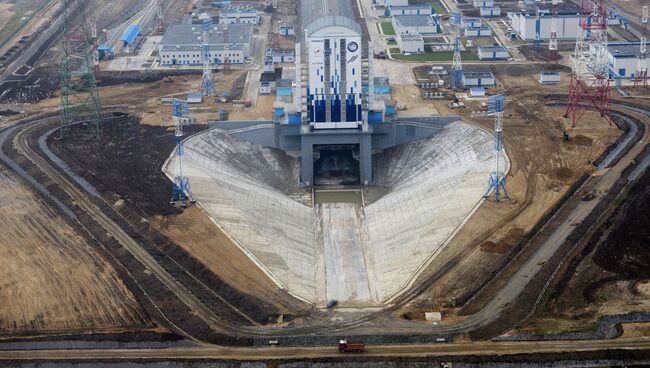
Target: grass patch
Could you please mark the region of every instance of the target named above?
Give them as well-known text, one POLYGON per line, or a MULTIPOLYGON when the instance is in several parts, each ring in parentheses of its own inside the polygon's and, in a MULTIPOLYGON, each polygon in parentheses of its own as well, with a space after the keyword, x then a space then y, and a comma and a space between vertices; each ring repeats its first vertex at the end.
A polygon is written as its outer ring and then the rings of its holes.
POLYGON ((433 1, 428 1, 429 5, 433 8, 434 8, 437 14, 447 14, 447 12, 443 5, 441 4, 439 0, 431 0, 433 1))
POLYGON ((394 35, 396 34, 393 26, 391 22, 387 21, 383 21, 379 23, 378 23, 381 30, 384 35, 394 35))
POLYGON ((0 46, 4 46, 4 44, 10 40, 22 27, 27 20, 25 22, 21 21, 21 18, 26 17, 30 17, 33 12, 29 11, 24 12, 18 12, 13 15, 6 23, 0 31, 0 46))
MULTIPOLYGON (((390 48, 390 52, 392 57, 397 60, 408 61, 452 61, 453 57, 453 52, 446 52, 424 53, 416 53, 409 55, 405 55, 401 54, 399 48, 390 48)), ((467 61, 478 61, 478 55, 472 52, 461 52, 461 56, 462 60, 467 61)))

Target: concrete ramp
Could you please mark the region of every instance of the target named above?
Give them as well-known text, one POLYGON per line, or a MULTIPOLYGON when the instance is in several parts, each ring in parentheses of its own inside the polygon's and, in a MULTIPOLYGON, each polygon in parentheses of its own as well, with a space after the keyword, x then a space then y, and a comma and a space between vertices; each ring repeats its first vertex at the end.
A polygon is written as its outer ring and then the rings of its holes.
POLYGON ((359 204, 337 203, 318 204, 316 210, 322 234, 322 243, 325 268, 326 300, 378 302, 377 295, 372 295, 367 269, 367 243, 368 239, 365 229, 363 217, 363 207, 359 204))
MULTIPOLYGON (((492 136, 483 129, 461 122, 447 124, 437 135, 427 139, 398 146, 373 157, 375 180, 389 189, 385 195, 364 208, 358 203, 323 203, 314 208, 291 198, 299 181, 297 161, 283 152, 231 138, 222 131, 214 129, 191 137, 186 141, 185 174, 189 176, 194 195, 218 226, 279 285, 302 299, 322 305, 331 298, 354 305, 374 305, 385 302, 405 290, 422 267, 434 260, 447 241, 480 204, 486 187, 493 157, 492 136)), ((170 178, 176 174, 177 163, 173 152, 164 169, 170 178)))

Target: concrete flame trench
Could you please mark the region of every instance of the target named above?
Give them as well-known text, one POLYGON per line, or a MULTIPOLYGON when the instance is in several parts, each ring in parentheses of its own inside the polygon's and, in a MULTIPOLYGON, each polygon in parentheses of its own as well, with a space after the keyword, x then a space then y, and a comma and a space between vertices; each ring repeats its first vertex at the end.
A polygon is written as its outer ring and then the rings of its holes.
MULTIPOLYGON (((191 182, 193 194, 215 224, 226 234, 281 287, 307 302, 323 305, 334 298, 343 306, 358 307, 381 306, 405 290, 424 266, 435 260, 437 254, 482 201, 493 158, 492 135, 476 126, 453 119, 424 127, 425 133, 409 127, 422 125, 422 122, 402 122, 403 128, 412 133, 410 139, 394 140, 395 146, 373 153, 373 177, 376 185, 386 189, 386 193, 371 203, 312 203, 311 192, 298 188, 301 161, 291 154, 297 151, 272 148, 281 138, 272 132, 278 129, 277 124, 253 123, 230 123, 228 132, 218 127, 186 139, 183 167, 191 182)), ((173 177, 178 166, 173 153, 163 167, 167 177, 173 177)))

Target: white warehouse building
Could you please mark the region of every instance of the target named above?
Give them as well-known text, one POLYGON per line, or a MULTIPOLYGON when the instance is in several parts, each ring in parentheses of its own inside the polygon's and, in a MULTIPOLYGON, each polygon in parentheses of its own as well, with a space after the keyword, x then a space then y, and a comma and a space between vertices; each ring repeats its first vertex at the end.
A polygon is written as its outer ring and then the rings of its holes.
POLYGON ((319 19, 307 27, 306 34, 308 44, 309 66, 309 80, 307 92, 307 104, 310 124, 316 129, 351 128, 356 128, 362 124, 362 70, 361 29, 359 25, 348 18, 337 16, 328 16, 319 19))
POLYGON ((221 14, 219 18, 219 24, 259 24, 261 18, 257 11, 258 10, 251 6, 228 6, 221 14))
MULTIPOLYGON (((176 24, 168 27, 159 45, 159 52, 160 64, 164 66, 201 65, 203 61, 203 36, 202 27, 189 24, 176 24)), ((233 24, 227 26, 228 38, 228 44, 224 43, 224 25, 213 26, 208 33, 208 43, 210 59, 213 64, 221 64, 227 57, 230 63, 237 64, 243 63, 251 55, 253 44, 253 37, 252 24, 233 24)))
POLYGON ((400 49, 402 53, 419 53, 425 51, 424 46, 424 41, 423 37, 419 34, 399 34, 397 37, 397 41, 400 49))
POLYGON ((390 6, 408 6, 409 4, 409 0, 378 0, 378 3, 383 5, 387 7, 390 6))
MULTIPOLYGON (((519 36, 522 40, 534 40, 536 31, 536 13, 518 13, 509 12, 508 17, 513 29, 519 36)), ((577 31, 579 27, 580 16, 576 13, 558 13, 556 23, 557 39, 570 39, 574 40, 577 36, 577 31)), ((550 39, 551 31, 551 25, 553 16, 547 12, 540 14, 540 39, 550 39)))
POLYGON ((631 78, 635 76, 637 72, 638 62, 640 54, 640 42, 612 42, 608 43, 608 66, 609 72, 612 76, 617 77, 631 78))
POLYGON ((405 15, 401 16, 392 16, 392 24, 396 34, 421 34, 440 33, 440 26, 432 15, 405 15))

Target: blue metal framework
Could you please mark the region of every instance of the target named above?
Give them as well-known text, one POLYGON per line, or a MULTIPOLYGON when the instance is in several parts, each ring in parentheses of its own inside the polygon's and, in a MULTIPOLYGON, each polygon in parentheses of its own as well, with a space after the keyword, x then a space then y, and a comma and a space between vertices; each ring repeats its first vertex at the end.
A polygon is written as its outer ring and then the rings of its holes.
POLYGON ((505 108, 505 98, 503 95, 489 96, 488 103, 488 113, 496 115, 495 116, 494 149, 494 157, 493 170, 490 174, 488 186, 483 198, 487 198, 494 189, 495 201, 500 201, 501 189, 505 198, 510 198, 506 188, 506 178, 504 168, 501 164, 502 148, 503 117, 505 108))
POLYGON ((535 27, 535 34, 533 46, 535 50, 539 50, 541 47, 541 23, 540 10, 538 6, 536 10, 535 27))
POLYGON ((452 89, 459 89, 463 87, 463 73, 461 56, 460 43, 460 34, 462 15, 460 12, 452 12, 450 15, 450 23, 454 28, 455 32, 454 49, 452 68, 451 79, 451 85, 452 89))
POLYGON ((175 138, 176 146, 175 153, 177 157, 178 167, 178 172, 174 179, 170 204, 174 205, 176 201, 180 201, 182 207, 187 207, 187 199, 188 197, 191 203, 196 203, 192 195, 188 177, 183 175, 182 170, 182 158, 184 154, 183 141, 183 126, 189 119, 189 110, 187 102, 173 98, 172 103, 172 114, 175 126, 175 138))

